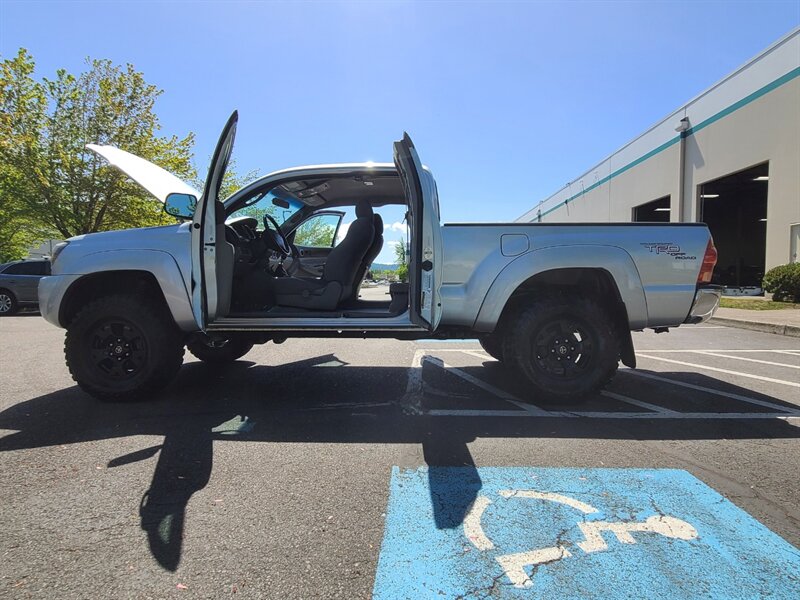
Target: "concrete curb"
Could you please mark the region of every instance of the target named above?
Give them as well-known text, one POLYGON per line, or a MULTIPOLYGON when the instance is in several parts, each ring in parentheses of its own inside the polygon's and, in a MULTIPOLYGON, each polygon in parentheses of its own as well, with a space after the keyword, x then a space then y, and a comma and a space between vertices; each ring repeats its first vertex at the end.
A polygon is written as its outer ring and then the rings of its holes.
POLYGON ((741 320, 721 317, 713 317, 707 321, 709 324, 713 324, 763 332, 800 338, 800 327, 792 325, 741 320))

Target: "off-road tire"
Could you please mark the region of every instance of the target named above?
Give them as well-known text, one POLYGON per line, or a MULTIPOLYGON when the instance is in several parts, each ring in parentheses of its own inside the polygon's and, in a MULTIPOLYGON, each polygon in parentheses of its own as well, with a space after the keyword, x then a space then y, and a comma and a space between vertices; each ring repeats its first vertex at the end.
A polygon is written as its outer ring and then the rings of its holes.
POLYGON ((187 348, 191 354, 200 360, 207 363, 220 365, 230 363, 235 361, 242 357, 250 351, 254 344, 239 338, 231 338, 223 346, 212 346, 201 339, 196 339, 187 343, 187 348))
POLYGON ((503 340, 502 335, 498 333, 484 336, 479 339, 479 343, 485 352, 500 362, 504 362, 503 349, 503 340))
POLYGON ((578 404, 587 400, 605 386, 615 375, 620 357, 619 342, 610 318, 600 305, 588 299, 578 299, 556 296, 534 300, 514 316, 503 339, 503 353, 506 363, 524 380, 527 400, 557 404, 578 404), (563 361, 557 361, 560 354, 563 361))
POLYGON ((154 393, 167 385, 174 377, 182 364, 184 351, 182 335, 165 308, 143 297, 120 294, 100 298, 86 305, 68 326, 65 341, 65 358, 71 376, 82 389, 99 400, 113 402, 138 402, 152 399, 154 393))
POLYGON ((4 289, 0 289, 0 316, 10 316, 15 314, 19 309, 19 305, 15 296, 11 291, 4 289))

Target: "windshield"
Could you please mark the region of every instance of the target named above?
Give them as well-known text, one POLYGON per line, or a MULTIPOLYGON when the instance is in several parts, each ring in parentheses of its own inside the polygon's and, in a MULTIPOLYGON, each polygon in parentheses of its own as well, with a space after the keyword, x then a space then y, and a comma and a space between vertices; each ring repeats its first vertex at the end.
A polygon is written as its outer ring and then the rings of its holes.
POLYGON ((295 199, 283 198, 273 190, 267 193, 261 192, 255 193, 251 198, 247 199, 243 207, 228 215, 228 219, 237 217, 246 216, 255 217, 258 221, 258 229, 263 231, 264 225, 264 216, 269 214, 280 226, 305 205, 295 199), (282 207, 288 203, 288 208, 282 207), (274 203, 277 199, 278 204, 274 203))

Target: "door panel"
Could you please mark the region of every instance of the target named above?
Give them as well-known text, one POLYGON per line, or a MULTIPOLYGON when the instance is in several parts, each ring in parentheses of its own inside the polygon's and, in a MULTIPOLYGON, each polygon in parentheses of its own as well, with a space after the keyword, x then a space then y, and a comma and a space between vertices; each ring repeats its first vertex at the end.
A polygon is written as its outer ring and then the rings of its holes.
POLYGON ((26 275, 24 276, 19 276, 20 284, 19 288, 20 294, 19 300, 23 302, 38 302, 38 284, 41 277, 40 275, 26 275))
POLYGON ((203 196, 199 199, 195 210, 192 228, 192 302, 195 319, 201 330, 205 331, 207 324, 217 317, 221 298, 223 307, 230 297, 230 283, 228 275, 232 275, 232 247, 226 241, 224 235, 224 208, 218 196, 224 175, 231 155, 239 114, 235 110, 228 120, 220 137, 213 156, 206 181, 203 196))
POLYGON ((409 272, 410 314, 412 322, 430 329, 437 328, 441 315, 441 302, 440 297, 442 244, 439 217, 438 195, 435 182, 430 172, 423 168, 413 144, 407 133, 402 140, 394 144, 394 160, 401 178, 409 205, 409 219, 411 234, 411 247, 409 255, 409 272))

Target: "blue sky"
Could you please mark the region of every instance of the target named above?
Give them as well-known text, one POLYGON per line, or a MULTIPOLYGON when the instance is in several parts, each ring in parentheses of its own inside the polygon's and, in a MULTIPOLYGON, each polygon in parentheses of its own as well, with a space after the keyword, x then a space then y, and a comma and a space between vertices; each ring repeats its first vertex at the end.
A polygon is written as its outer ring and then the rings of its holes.
POLYGON ((285 3, 249 2, 0 2, 0 55, 9 56, 25 46, 36 59, 38 76, 51 76, 59 66, 77 73, 87 56, 133 64, 165 92, 156 107, 166 134, 197 133, 196 162, 202 171, 227 115, 236 107, 241 113, 234 153, 241 171, 258 168, 262 173, 299 164, 366 160, 391 161, 391 143, 406 130, 412 136, 422 159, 436 175, 444 221, 513 220, 541 200, 800 24, 800 2, 412 2, 285 3))

